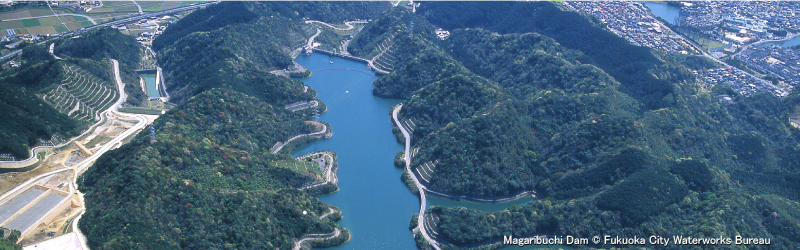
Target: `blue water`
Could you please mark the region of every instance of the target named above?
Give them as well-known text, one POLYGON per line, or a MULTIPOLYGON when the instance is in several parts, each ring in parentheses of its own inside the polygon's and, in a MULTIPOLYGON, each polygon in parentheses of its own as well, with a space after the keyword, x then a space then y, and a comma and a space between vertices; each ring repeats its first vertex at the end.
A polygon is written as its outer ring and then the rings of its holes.
POLYGON ((763 44, 762 46, 777 45, 775 46, 788 47, 798 45, 800 45, 800 36, 798 36, 786 41, 772 42, 768 42, 763 44))
POLYGON ((159 97, 161 96, 159 92, 156 87, 156 75, 154 74, 141 74, 140 77, 141 77, 145 80, 147 91, 148 97, 159 97))
POLYGON ((661 3, 645 2, 641 2, 648 7, 653 14, 668 22, 673 25, 679 25, 680 8, 675 6, 671 6, 666 4, 661 3))
MULTIPOLYGON (((351 232, 351 241, 331 249, 416 249, 414 239, 408 226, 413 214, 417 213, 419 208, 419 198, 413 195, 400 179, 402 170, 394 167, 393 160, 396 153, 404 148, 397 142, 391 130, 390 108, 403 100, 378 98, 372 95, 374 74, 365 68, 365 64, 341 58, 315 53, 308 56, 299 56, 294 60, 312 71, 312 76, 300 80, 317 91, 317 97, 327 104, 327 111, 316 120, 326 122, 332 126, 333 138, 314 141, 294 150, 292 154, 297 155, 324 150, 332 150, 337 154, 338 164, 339 192, 319 196, 320 200, 340 208, 344 217, 339 223, 351 232)), ((498 204, 483 204, 428 197, 428 204, 439 206, 461 206, 488 211, 498 211, 514 205, 522 205, 532 202, 533 198, 526 198, 511 202, 498 204)))
POLYGON ((413 214, 418 212, 420 200, 407 189, 400 179, 401 170, 393 166, 394 154, 404 149, 396 140, 391 131, 390 108, 401 101, 376 97, 372 95, 372 83, 375 79, 372 75, 350 70, 335 70, 313 71, 328 68, 347 68, 367 72, 365 64, 340 58, 315 53, 309 56, 299 56, 294 60, 312 71, 311 77, 302 79, 304 83, 317 91, 317 97, 326 103, 328 110, 317 119, 331 124, 333 137, 329 139, 315 141, 295 150, 292 154, 296 155, 323 150, 332 150, 337 154, 338 164, 339 191, 331 194, 318 196, 322 201, 340 208, 344 218, 338 223, 349 230, 351 234, 351 241, 331 249, 416 249, 415 242, 408 226, 413 214))

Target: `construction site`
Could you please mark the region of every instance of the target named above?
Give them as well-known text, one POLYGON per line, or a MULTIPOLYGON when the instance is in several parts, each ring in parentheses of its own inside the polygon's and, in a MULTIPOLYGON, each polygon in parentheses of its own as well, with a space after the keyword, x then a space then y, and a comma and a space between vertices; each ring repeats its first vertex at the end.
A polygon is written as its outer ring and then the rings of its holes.
POLYGON ((82 135, 70 141, 41 153, 41 157, 32 157, 37 161, 29 161, 25 164, 8 165, 0 165, 7 172, 0 175, 0 227, 21 231, 19 243, 25 246, 32 246, 36 249, 82 249, 79 235, 74 231, 76 219, 84 210, 82 197, 75 186, 75 181, 79 175, 86 171, 98 157, 109 150, 117 148, 128 142, 147 125, 158 117, 154 115, 140 115, 134 116, 112 112, 108 112, 103 115, 104 119, 93 126, 82 135))

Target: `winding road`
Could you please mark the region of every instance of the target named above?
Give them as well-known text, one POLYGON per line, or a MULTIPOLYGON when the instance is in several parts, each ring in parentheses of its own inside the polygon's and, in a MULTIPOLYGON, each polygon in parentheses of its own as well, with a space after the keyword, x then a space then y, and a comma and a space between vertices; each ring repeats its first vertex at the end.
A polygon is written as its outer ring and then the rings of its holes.
POLYGON ((400 122, 398 118, 398 114, 401 109, 403 104, 401 103, 392 111, 392 117, 395 123, 401 131, 405 139, 405 152, 404 156, 406 172, 411 176, 420 194, 420 209, 418 217, 417 228, 423 236, 434 249, 441 250, 438 245, 438 243, 429 236, 424 225, 424 214, 427 206, 425 193, 426 189, 418 180, 411 170, 410 167, 410 144, 411 140, 410 135, 403 125, 400 122))
POLYGON ((323 124, 323 130, 317 132, 306 134, 302 134, 292 137, 285 142, 280 145, 275 149, 274 149, 270 152, 274 154, 280 151, 283 147, 292 141, 293 141, 302 137, 311 136, 324 135, 327 131, 327 126, 323 124))
MULTIPOLYGON (((141 115, 120 113, 117 110, 127 97, 124 91, 124 85, 121 80, 119 72, 119 64, 117 60, 111 59, 118 90, 120 93, 119 99, 111 106, 101 114, 102 120, 90 128, 85 134, 89 132, 96 126, 101 124, 109 117, 113 114, 114 116, 135 119, 137 123, 113 138, 102 146, 93 154, 72 167, 68 167, 41 174, 32 178, 0 196, 0 201, 9 199, 19 194, 23 191, 31 187, 32 184, 48 176, 67 171, 73 171, 73 182, 75 185, 75 191, 81 201, 85 213, 85 203, 84 194, 78 190, 77 180, 80 174, 90 167, 94 162, 106 152, 117 147, 119 143, 126 138, 142 130, 147 125, 147 118, 141 115)), ((78 238, 83 249, 89 249, 86 243, 85 237, 77 226, 78 222, 83 214, 82 212, 73 222, 73 230, 78 234, 78 238)), ((75 140, 83 135, 74 137, 70 142, 75 140)))
POLYGON ((140 15, 143 14, 142 8, 141 8, 140 4, 138 4, 135 0, 131 0, 131 2, 133 2, 136 6, 138 8, 138 12, 140 15))
MULTIPOLYGON (((106 152, 117 146, 117 144, 126 138, 144 129, 147 123, 147 119, 143 115, 120 113, 117 110, 121 104, 125 101, 127 97, 124 91, 124 84, 121 79, 119 71, 119 64, 117 60, 111 59, 114 69, 115 80, 117 84, 120 94, 120 99, 105 112, 109 112, 119 116, 137 119, 138 121, 135 125, 115 137, 110 141, 101 147, 91 156, 73 167, 75 169, 74 182, 76 188, 76 192, 80 198, 84 211, 73 221, 76 226, 85 211, 85 201, 84 194, 78 190, 77 180, 81 172, 87 169, 101 156, 106 152)), ((84 249, 89 249, 86 243, 85 237, 77 226, 72 229, 78 233, 78 237, 84 249)))
POLYGON ((337 227, 336 229, 335 227, 334 232, 327 234, 309 234, 305 236, 300 240, 296 242, 295 243, 293 250, 300 250, 301 248, 301 244, 306 241, 315 240, 321 240, 332 239, 339 236, 340 235, 340 231, 337 227))
MULTIPOLYGON (((321 153, 321 154, 330 159, 331 164, 328 168, 327 166, 326 175, 326 180, 322 182, 316 183, 298 188, 298 190, 303 190, 323 185, 330 183, 335 183, 338 181, 335 177, 332 171, 334 160, 333 156, 327 153, 321 153)), ((302 158, 298 158, 298 160, 300 159, 302 158)))
POLYGON ((362 24, 364 24, 368 22, 366 21, 347 21, 343 23, 349 27, 347 28, 339 28, 324 22, 315 20, 308 20, 304 22, 309 24, 314 23, 316 23, 324 25, 336 30, 344 31, 351 30, 354 28, 353 23, 362 24))

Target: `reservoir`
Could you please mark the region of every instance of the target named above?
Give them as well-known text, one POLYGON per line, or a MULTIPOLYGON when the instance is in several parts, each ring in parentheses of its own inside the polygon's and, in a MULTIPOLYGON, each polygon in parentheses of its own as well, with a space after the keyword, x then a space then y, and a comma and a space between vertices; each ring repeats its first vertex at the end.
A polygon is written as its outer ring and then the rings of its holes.
MULTIPOLYGON (((332 249, 416 249, 415 241, 408 227, 411 218, 419 209, 419 198, 410 192, 400 178, 402 170, 394 166, 393 161, 396 153, 404 149, 392 133, 391 107, 403 101, 398 99, 388 99, 377 97, 372 94, 374 74, 366 68, 364 63, 317 53, 306 56, 300 55, 294 60, 313 72, 311 76, 300 80, 306 85, 316 90, 318 98, 326 104, 327 111, 314 120, 330 123, 333 135, 330 139, 318 140, 301 146, 292 151, 293 156, 324 150, 331 150, 337 154, 338 166, 339 192, 317 196, 320 200, 337 207, 342 211, 343 219, 338 223, 350 231, 351 237, 350 241, 332 249)), ((532 197, 510 202, 497 204, 485 204, 450 200, 428 196, 428 205, 445 206, 461 206, 488 211, 498 211, 514 205, 522 205, 532 202, 532 197)))
POLYGON ((642 2, 645 6, 649 8, 652 13, 657 16, 673 25, 679 25, 680 7, 668 5, 663 3, 642 2))
POLYGON ((140 74, 140 78, 141 77, 145 80, 148 97, 160 97, 159 91, 157 90, 156 85, 156 74, 140 74))
POLYGON ((337 57, 332 57, 318 53, 314 53, 308 56, 299 56, 294 60, 313 72, 310 77, 300 80, 317 91, 317 97, 327 105, 327 111, 316 120, 330 123, 334 137, 323 140, 314 141, 296 149, 291 155, 296 155, 323 150, 332 150, 337 154, 338 164, 339 191, 331 194, 317 196, 323 201, 340 208, 344 218, 338 223, 352 233, 350 241, 332 249, 416 249, 415 242, 408 226, 412 215, 419 211, 419 199, 408 190, 400 179, 402 170, 393 166, 393 160, 396 153, 404 148, 397 141, 391 131, 390 108, 402 100, 380 98, 372 95, 372 84, 375 79, 371 71, 365 69, 365 64, 337 57), (321 69, 333 69, 329 70, 315 71, 321 69))

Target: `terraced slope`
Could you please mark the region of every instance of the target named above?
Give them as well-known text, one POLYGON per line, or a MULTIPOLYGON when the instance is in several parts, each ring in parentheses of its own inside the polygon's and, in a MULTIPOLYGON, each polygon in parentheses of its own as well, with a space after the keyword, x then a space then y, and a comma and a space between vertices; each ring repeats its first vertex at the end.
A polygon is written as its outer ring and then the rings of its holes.
POLYGON ((43 97, 46 101, 60 112, 65 114, 72 118, 91 121, 100 119, 100 113, 111 105, 119 98, 118 94, 110 84, 90 74, 76 65, 64 64, 63 67, 64 76, 57 86, 48 91, 43 97))

